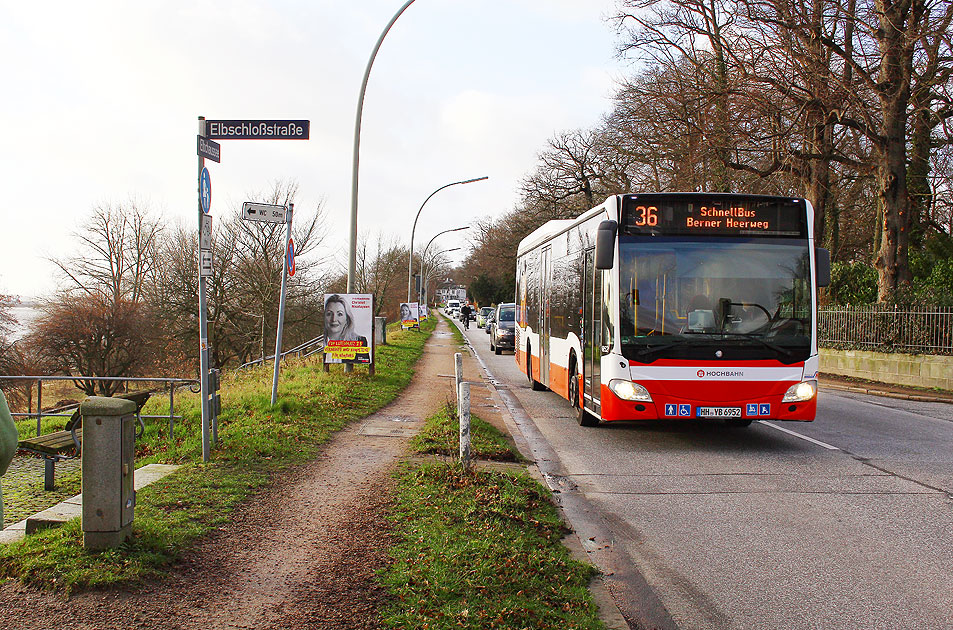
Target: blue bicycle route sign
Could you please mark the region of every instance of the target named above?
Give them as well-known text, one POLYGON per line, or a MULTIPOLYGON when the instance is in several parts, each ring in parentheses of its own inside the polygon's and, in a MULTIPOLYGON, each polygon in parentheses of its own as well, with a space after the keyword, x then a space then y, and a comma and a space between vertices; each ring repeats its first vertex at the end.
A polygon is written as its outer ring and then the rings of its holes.
POLYGON ((207 168, 203 168, 200 181, 200 201, 203 212, 208 214, 210 210, 211 200, 211 190, 210 175, 207 168))

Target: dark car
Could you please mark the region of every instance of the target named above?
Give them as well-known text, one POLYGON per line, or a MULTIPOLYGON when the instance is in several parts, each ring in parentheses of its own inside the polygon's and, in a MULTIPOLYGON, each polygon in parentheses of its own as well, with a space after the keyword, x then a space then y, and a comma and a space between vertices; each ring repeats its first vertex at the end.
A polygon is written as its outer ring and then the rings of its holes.
POLYGON ((515 321, 516 307, 515 303, 503 303, 497 306, 493 320, 490 324, 490 349, 494 350, 495 354, 500 354, 503 349, 511 350, 515 350, 515 321))

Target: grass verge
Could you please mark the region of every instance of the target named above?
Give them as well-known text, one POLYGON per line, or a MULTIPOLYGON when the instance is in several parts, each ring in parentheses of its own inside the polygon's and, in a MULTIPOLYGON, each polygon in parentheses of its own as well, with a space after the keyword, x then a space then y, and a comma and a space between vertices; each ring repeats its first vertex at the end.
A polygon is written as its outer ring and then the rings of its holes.
MULTIPOLYGON (((86 552, 82 546, 82 534, 78 518, 61 528, 44 531, 9 545, 0 545, 0 575, 44 588, 68 592, 80 588, 135 583, 163 572, 175 559, 201 535, 227 522, 229 512, 244 498, 266 485, 277 472, 313 458, 333 433, 352 420, 369 415, 395 398, 413 378, 413 367, 436 323, 433 319, 418 331, 388 331, 388 346, 377 347, 376 376, 370 377, 361 366, 348 375, 337 365, 327 375, 319 362, 290 362, 282 368, 278 404, 270 406, 271 367, 231 373, 222 380, 223 407, 219 429, 220 446, 212 451, 212 462, 201 463, 201 421, 198 396, 176 399, 176 412, 184 417, 176 423, 175 439, 168 438, 166 422, 159 420, 148 423, 145 436, 137 441, 137 464, 166 463, 183 465, 178 472, 138 492, 133 539, 119 549, 100 553, 86 552)), ((150 401, 147 412, 168 413, 162 401, 150 401)))
MULTIPOLYGON (((428 418, 424 426, 418 434, 411 439, 410 447, 413 452, 420 454, 437 455, 455 459, 459 454, 459 426, 455 406, 448 402, 438 413, 428 418)), ((471 414, 470 436, 471 440, 471 453, 474 458, 488 460, 507 462, 521 462, 525 459, 512 447, 506 437, 492 425, 471 414)))
MULTIPOLYGON (((560 541, 566 532, 547 490, 521 470, 482 470, 466 473, 459 464, 450 461, 419 464, 404 462, 397 474, 397 491, 389 516, 397 543, 391 550, 392 564, 379 575, 394 601, 381 613, 385 627, 443 629, 591 629, 604 628, 587 587, 595 572, 591 566, 574 560, 560 541)), ((481 421, 482 431, 498 434, 486 444, 474 440, 473 453, 477 459, 495 455, 506 440, 495 428, 481 421)), ((429 419, 424 433, 441 436, 453 431, 444 426, 453 422, 446 410, 429 419)), ((444 453, 431 445, 437 440, 423 436, 412 443, 417 453, 444 453)))
POLYGON ((467 345, 465 340, 462 332, 456 324, 454 320, 447 316, 441 313, 441 317, 443 317, 447 322, 453 335, 454 342, 460 345, 467 345))

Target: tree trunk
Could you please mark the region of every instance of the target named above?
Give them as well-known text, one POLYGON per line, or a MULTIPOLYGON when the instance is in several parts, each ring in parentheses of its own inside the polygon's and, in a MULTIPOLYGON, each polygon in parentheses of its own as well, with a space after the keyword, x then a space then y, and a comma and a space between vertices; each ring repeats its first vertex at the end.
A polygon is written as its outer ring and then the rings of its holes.
POLYGON ((888 302, 894 299, 898 289, 903 285, 909 285, 912 279, 908 258, 908 249, 910 229, 910 207, 906 181, 905 115, 892 115, 885 121, 886 141, 877 175, 878 181, 878 199, 883 212, 882 238, 875 263, 878 274, 878 302, 888 302))
POLYGON ((911 96, 912 53, 914 42, 909 41, 906 30, 910 27, 908 22, 917 23, 923 7, 919 0, 878 0, 880 20, 879 42, 882 58, 880 73, 880 98, 883 117, 878 150, 879 162, 877 173, 878 197, 883 213, 883 235, 875 263, 878 274, 878 300, 885 303, 894 299, 899 288, 910 283, 912 279, 908 259, 908 248, 910 232, 910 202, 907 186, 906 170, 907 110, 911 96))

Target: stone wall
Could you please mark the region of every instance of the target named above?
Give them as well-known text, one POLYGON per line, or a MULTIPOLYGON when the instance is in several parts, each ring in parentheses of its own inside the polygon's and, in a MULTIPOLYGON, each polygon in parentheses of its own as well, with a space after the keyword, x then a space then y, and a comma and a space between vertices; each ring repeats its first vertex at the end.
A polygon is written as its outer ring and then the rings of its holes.
POLYGON ((953 356, 926 355, 887 354, 865 351, 820 349, 820 373, 862 378, 880 382, 929 388, 937 388, 953 391, 953 356))

